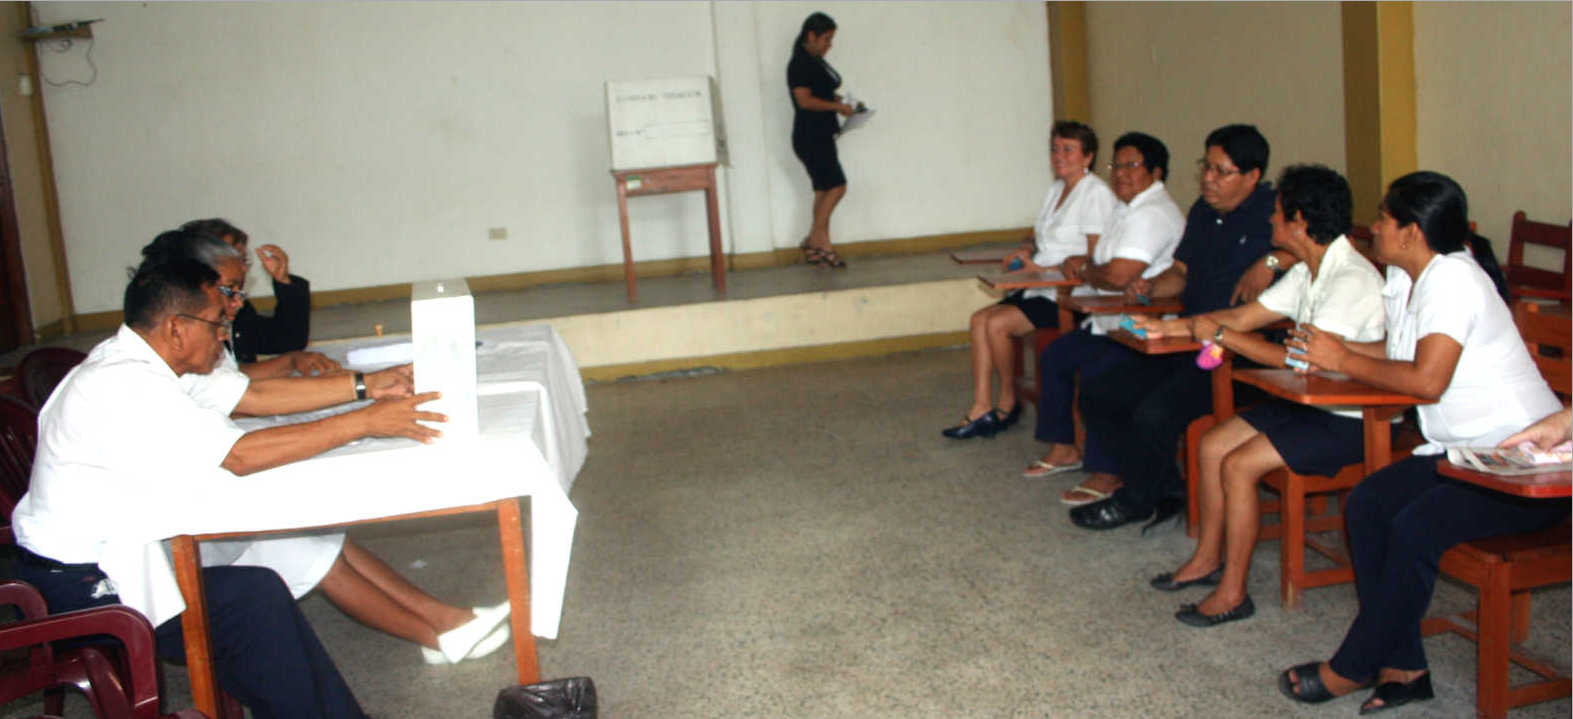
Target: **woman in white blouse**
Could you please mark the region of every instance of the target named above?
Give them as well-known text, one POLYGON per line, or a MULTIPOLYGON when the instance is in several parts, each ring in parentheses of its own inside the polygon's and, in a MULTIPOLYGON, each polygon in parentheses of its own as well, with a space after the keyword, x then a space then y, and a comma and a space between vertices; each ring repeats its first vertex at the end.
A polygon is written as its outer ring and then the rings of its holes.
MULTIPOLYGON (((1057 269, 1067 257, 1090 254, 1111 218, 1117 201, 1109 186, 1091 171, 1098 148, 1097 136, 1087 125, 1072 121, 1060 121, 1051 130, 1051 166, 1055 178, 1038 216, 1031 240, 1005 258, 1002 267, 1038 271, 1057 269)), ((960 425, 944 429, 942 435, 957 439, 990 436, 1018 422, 1022 410, 1012 383, 1012 339, 1044 327, 1058 327, 1058 307, 1052 298, 1054 289, 1034 289, 1010 293, 1000 302, 975 311, 970 320, 973 400, 960 425), (996 377, 999 385, 997 406, 992 391, 996 377)))
POLYGON ((1301 327, 1291 345, 1301 347, 1313 367, 1342 372, 1366 384, 1434 401, 1417 408, 1426 443, 1414 455, 1366 478, 1349 496, 1346 521, 1360 601, 1359 613, 1330 661, 1302 664, 1280 674, 1279 690, 1300 702, 1321 702, 1375 684, 1376 689, 1362 706, 1361 714, 1434 697, 1420 634, 1420 623, 1434 589, 1441 553, 1460 542, 1545 528, 1568 517, 1568 501, 1523 499, 1442 477, 1436 471, 1437 456, 1451 446, 1491 446, 1509 440, 1520 430, 1562 408, 1538 371, 1493 283, 1463 248, 1469 236, 1466 195, 1452 179, 1430 171, 1402 176, 1390 186, 1373 229, 1375 253, 1388 267, 1385 344, 1339 341, 1314 326, 1301 327))

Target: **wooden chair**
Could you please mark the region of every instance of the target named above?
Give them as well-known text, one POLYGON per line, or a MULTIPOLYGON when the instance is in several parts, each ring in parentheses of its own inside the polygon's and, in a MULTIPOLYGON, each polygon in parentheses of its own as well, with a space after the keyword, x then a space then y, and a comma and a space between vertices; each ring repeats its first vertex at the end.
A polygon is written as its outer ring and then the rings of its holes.
POLYGON ((1526 298, 1544 298, 1555 299, 1566 305, 1570 300, 1569 280, 1570 276, 1570 262, 1573 258, 1570 248, 1570 239, 1573 235, 1573 225, 1553 225, 1529 220, 1522 210, 1513 215, 1507 264, 1504 269, 1510 295, 1515 300, 1526 298), (1524 245, 1536 245, 1562 251, 1562 270, 1557 272, 1524 265, 1524 245))
POLYGON ((19 392, 23 399, 36 410, 41 408, 54 389, 70 370, 83 361, 87 355, 77 350, 59 347, 46 347, 33 350, 24 357, 17 367, 17 379, 19 392))
MULTIPOLYGON (((1477 609, 1462 615, 1426 618, 1421 626, 1424 637, 1450 631, 1477 642, 1477 717, 1502 718, 1511 708, 1570 695, 1573 684, 1552 665, 1529 655, 1514 645, 1527 638, 1531 589, 1573 580, 1573 528, 1566 522, 1554 529, 1535 533, 1504 536, 1460 544, 1444 553, 1439 564, 1442 572, 1477 589, 1477 609), (1542 678, 1517 688, 1509 685, 1510 664, 1517 664, 1542 678)), ((1545 312, 1536 304, 1521 301, 1513 309, 1520 332, 1550 386, 1565 400, 1570 391, 1569 325, 1567 316, 1545 312), (1560 356, 1550 356, 1543 351, 1551 346, 1560 349, 1560 356)))

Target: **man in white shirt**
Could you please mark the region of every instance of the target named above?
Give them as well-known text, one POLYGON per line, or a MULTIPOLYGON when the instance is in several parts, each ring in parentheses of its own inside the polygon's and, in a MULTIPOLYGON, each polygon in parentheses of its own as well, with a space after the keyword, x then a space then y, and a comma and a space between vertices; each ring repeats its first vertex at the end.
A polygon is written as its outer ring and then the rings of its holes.
MULTIPOLYGON (((1114 192, 1119 201, 1109 228, 1091 254, 1067 258, 1061 268, 1069 276, 1082 278, 1085 283, 1074 290, 1075 295, 1123 293, 1138 278, 1151 278, 1167 270, 1184 229, 1184 216, 1164 186, 1169 156, 1166 146, 1153 136, 1131 131, 1116 140, 1114 161, 1110 164, 1114 192)), ((1078 331, 1066 333, 1047 347, 1040 358, 1038 416, 1035 439, 1052 444, 1047 455, 1032 463, 1023 474, 1028 477, 1041 477, 1083 468, 1092 473, 1114 473, 1119 467, 1094 437, 1088 436, 1084 455, 1075 445, 1072 404, 1078 373, 1083 384, 1094 380, 1101 371, 1131 351, 1102 336, 1118 323, 1118 316, 1091 316, 1078 331)), ((1094 487, 1078 485, 1062 494, 1062 501, 1073 506, 1103 499, 1108 494, 1094 487)))
MULTIPOLYGON (((39 587, 54 612, 120 601, 146 614, 154 625, 159 655, 180 661, 184 653, 179 604, 155 600, 142 577, 124 571, 146 559, 124 550, 166 537, 162 518, 186 510, 184 488, 196 483, 220 481, 305 458, 364 436, 404 436, 427 442, 439 433, 415 420, 443 421, 442 415, 416 409, 434 394, 385 401, 319 421, 246 433, 221 412, 197 403, 181 386, 182 375, 209 373, 222 357, 228 329, 216 272, 194 260, 177 260, 140 267, 124 294, 125 325, 68 375, 40 412, 38 448, 30 488, 12 515, 20 551, 17 575, 39 587)), ((248 706, 257 718, 362 717, 362 712, 277 573, 260 567, 210 567, 203 570, 220 687, 248 706)))

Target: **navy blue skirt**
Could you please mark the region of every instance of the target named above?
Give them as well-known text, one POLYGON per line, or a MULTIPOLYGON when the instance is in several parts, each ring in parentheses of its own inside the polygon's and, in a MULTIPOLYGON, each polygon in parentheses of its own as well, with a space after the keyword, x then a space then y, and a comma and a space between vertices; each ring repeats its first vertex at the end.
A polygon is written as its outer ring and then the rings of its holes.
POLYGON ((1319 408, 1286 402, 1275 401, 1240 412, 1239 417, 1266 437, 1291 470, 1299 474, 1331 476, 1347 465, 1362 462, 1364 458, 1364 437, 1362 420, 1337 415, 1319 408))

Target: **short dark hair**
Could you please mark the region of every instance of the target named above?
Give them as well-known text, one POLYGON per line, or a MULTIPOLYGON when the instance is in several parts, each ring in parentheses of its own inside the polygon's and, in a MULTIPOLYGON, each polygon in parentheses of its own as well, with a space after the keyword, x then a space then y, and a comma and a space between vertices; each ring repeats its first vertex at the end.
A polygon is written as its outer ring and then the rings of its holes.
POLYGON ((1264 177, 1268 166, 1269 152, 1269 144, 1254 125, 1232 124, 1215 129, 1206 138, 1203 149, 1218 146, 1230 159, 1241 173, 1247 173, 1253 170, 1259 170, 1264 177))
POLYGON ((221 240, 228 235, 235 244, 249 244, 249 238, 246 233, 223 218, 210 218, 190 221, 182 225, 180 229, 208 234, 221 240))
POLYGON ((216 271, 201 262, 188 258, 176 258, 168 261, 145 263, 135 271, 124 293, 123 312, 126 324, 137 330, 151 331, 172 314, 181 313, 195 314, 207 308, 209 300, 204 288, 217 283, 219 277, 216 271))
POLYGON ((142 248, 143 263, 158 263, 180 258, 196 260, 215 269, 220 262, 226 259, 245 261, 245 255, 222 240, 220 236, 198 228, 198 223, 207 221, 198 221, 185 224, 181 229, 166 231, 142 248))
POLYGON ((805 52, 802 45, 810 32, 816 35, 822 35, 837 28, 836 24, 832 18, 823 12, 814 12, 805 19, 798 35, 793 45, 793 54, 805 52))
POLYGON ((1298 217, 1307 223, 1307 233, 1317 244, 1326 245, 1348 232, 1352 223, 1352 192, 1346 179, 1337 172, 1325 166, 1312 164, 1298 164, 1287 167, 1280 175, 1276 187, 1283 216, 1286 220, 1298 217))
POLYGON ((1461 187, 1448 176, 1433 171, 1420 171, 1405 175, 1393 181, 1382 201, 1381 208, 1401 226, 1413 224, 1418 226, 1428 246, 1437 253, 1446 254, 1462 249, 1473 234, 1469 228, 1467 197, 1461 187))
POLYGON ((1113 146, 1115 153, 1125 147, 1131 147, 1135 149, 1141 154, 1145 168, 1150 172, 1157 170, 1161 171, 1163 180, 1169 177, 1168 166, 1169 154, 1165 145, 1155 137, 1141 132, 1127 132, 1117 139, 1113 146))
POLYGON ((1074 140, 1078 142, 1083 153, 1089 155, 1095 160, 1099 144, 1096 133, 1086 124, 1073 120, 1063 120, 1055 122, 1051 130, 1051 138, 1056 137, 1074 140))

